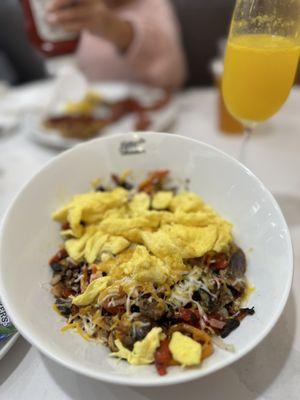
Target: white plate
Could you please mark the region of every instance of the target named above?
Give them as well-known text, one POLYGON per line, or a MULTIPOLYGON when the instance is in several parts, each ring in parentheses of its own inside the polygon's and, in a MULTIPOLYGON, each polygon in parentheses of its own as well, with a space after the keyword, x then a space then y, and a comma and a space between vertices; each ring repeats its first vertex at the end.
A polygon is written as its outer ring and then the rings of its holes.
MULTIPOLYGON (((94 84, 89 89, 97 91, 107 100, 112 101, 117 101, 125 98, 131 96, 146 104, 151 104, 157 99, 161 98, 164 94, 163 90, 141 85, 118 82, 110 82, 108 83, 94 84)), ((57 130, 46 130, 42 125, 42 117, 38 114, 30 114, 25 120, 25 130, 31 139, 41 144, 60 149, 67 149, 83 142, 83 140, 63 138, 57 130)), ((165 107, 160 110, 154 112, 148 113, 151 123, 149 130, 158 132, 168 130, 175 121, 178 111, 176 99, 175 96, 165 107)), ((131 115, 125 117, 104 129, 99 133, 99 137, 104 137, 113 135, 120 132, 133 132, 135 124, 135 117, 131 115)), ((62 104, 56 108, 60 109, 62 104)))
POLYGON ((179 383, 202 377, 229 365, 243 356, 260 343, 274 326, 284 308, 290 291, 293 272, 293 258, 291 241, 287 226, 279 207, 271 194, 255 176, 237 161, 214 148, 200 142, 175 135, 146 132, 142 134, 128 134, 90 141, 65 152, 48 163, 25 187, 10 207, 3 221, 3 233, 0 243, 0 290, 3 303, 15 325, 23 336, 45 354, 68 368, 91 377, 113 383, 141 386, 155 386, 179 383), (248 264, 247 276, 256 289, 249 299, 249 306, 254 306, 256 311, 254 316, 245 319, 239 328, 231 334, 226 341, 235 345, 236 352, 232 353, 216 348, 214 354, 199 367, 194 369, 170 368, 167 376, 159 377, 153 366, 132 366, 109 357, 107 347, 84 341, 78 334, 70 332, 61 333, 60 329, 65 323, 52 309, 53 299, 49 291, 50 270, 47 266, 48 260, 60 244, 59 227, 51 221, 50 213, 74 195, 90 189, 90 182, 97 177, 109 178, 111 172, 118 173, 132 167, 137 182, 142 179, 147 171, 159 168, 171 170, 173 176, 182 179, 191 178, 191 191, 198 193, 222 215, 233 223, 235 240, 247 252, 248 264))

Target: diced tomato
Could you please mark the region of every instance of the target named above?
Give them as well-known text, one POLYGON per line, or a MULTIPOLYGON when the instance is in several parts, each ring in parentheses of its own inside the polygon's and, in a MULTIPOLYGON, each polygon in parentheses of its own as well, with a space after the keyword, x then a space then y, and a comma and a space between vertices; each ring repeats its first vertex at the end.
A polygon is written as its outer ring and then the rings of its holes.
POLYGON ((49 265, 51 265, 59 262, 63 259, 67 257, 68 255, 67 251, 64 249, 62 249, 58 251, 49 261, 49 265))
POLYGON ((145 181, 141 183, 139 187, 139 191, 143 191, 149 194, 151 194, 155 185, 159 183, 162 183, 164 179, 168 176, 169 172, 168 170, 159 170, 152 172, 145 181))
POLYGON ((71 290, 71 289, 64 287, 62 288, 61 297, 66 298, 67 298, 71 295, 74 295, 74 291, 71 290))
POLYGON ((93 264, 92 267, 92 274, 96 274, 98 271, 97 265, 95 264, 93 264))
POLYGON ((154 356, 156 369, 157 369, 158 374, 162 376, 166 374, 167 372, 167 367, 171 365, 173 360, 172 355, 169 348, 169 339, 165 339, 160 342, 160 346, 159 347, 156 351, 154 356))
POLYGON ((66 222, 62 224, 61 228, 62 230, 66 230, 70 229, 70 223, 68 222, 66 222))
POLYGON ((109 305, 106 303, 105 302, 102 306, 103 309, 107 312, 112 315, 123 314, 126 310, 124 304, 120 305, 112 306, 114 305, 109 305))
POLYGON ((200 318, 199 311, 197 310, 190 309, 180 308, 176 314, 175 313, 175 318, 177 318, 186 323, 190 325, 198 327, 200 318))
POLYGON ((229 264, 228 258, 227 258, 226 254, 220 253, 222 254, 216 254, 213 258, 213 260, 210 265, 211 268, 218 271, 218 270, 222 270, 227 268, 229 264))
POLYGON ((222 260, 220 261, 216 264, 215 268, 218 270, 226 269, 228 266, 228 261, 226 260, 222 260))

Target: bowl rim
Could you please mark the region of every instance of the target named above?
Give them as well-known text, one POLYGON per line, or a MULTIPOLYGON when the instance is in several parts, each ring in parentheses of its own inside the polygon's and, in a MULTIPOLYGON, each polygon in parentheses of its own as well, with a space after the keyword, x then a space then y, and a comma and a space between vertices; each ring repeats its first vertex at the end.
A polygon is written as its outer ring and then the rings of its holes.
POLYGON ((121 385, 140 387, 157 387, 178 384, 187 382, 207 376, 224 368, 239 360, 256 347, 270 332, 274 328, 286 305, 291 289, 294 271, 294 262, 292 241, 288 226, 280 207, 272 194, 269 190, 255 174, 251 172, 249 168, 236 159, 225 152, 211 145, 201 141, 181 135, 162 132, 145 131, 141 132, 120 133, 112 136, 96 138, 79 144, 53 157, 40 168, 21 188, 10 204, 3 217, 0 229, 0 291, 3 304, 9 314, 12 321, 22 336, 45 355, 54 361, 75 372, 100 381, 121 385), (94 371, 91 368, 82 366, 67 361, 62 357, 51 352, 44 346, 38 336, 31 336, 29 331, 23 330, 22 323, 19 324, 18 313, 14 313, 9 304, 9 295, 4 284, 2 274, 2 257, 4 245, 3 240, 5 230, 15 206, 16 201, 38 176, 43 173, 59 160, 64 158, 70 153, 76 151, 81 148, 92 146, 96 142, 102 142, 117 141, 123 138, 127 138, 132 137, 136 138, 145 136, 145 140, 150 135, 165 138, 175 138, 202 146, 211 150, 224 158, 231 163, 236 165, 252 178, 263 191, 273 205, 281 224, 285 231, 285 238, 287 246, 288 256, 288 265, 290 265, 290 269, 280 303, 278 303, 277 310, 253 343, 246 346, 240 351, 234 354, 231 359, 224 360, 215 365, 213 365, 206 370, 199 368, 192 369, 187 373, 180 375, 167 375, 163 377, 159 376, 141 380, 137 380, 135 376, 119 376, 104 372, 94 371))

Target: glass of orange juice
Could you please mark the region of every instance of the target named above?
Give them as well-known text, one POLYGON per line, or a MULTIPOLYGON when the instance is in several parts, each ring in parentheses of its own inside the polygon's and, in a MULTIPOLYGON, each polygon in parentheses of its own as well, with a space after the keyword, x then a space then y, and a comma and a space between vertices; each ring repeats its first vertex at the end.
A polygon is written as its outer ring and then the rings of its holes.
POLYGON ((243 123, 246 132, 240 156, 242 159, 247 141, 256 125, 268 119, 278 112, 286 100, 294 83, 300 54, 300 0, 237 0, 232 20, 225 58, 225 63, 222 90, 225 103, 230 113, 236 118, 243 123))

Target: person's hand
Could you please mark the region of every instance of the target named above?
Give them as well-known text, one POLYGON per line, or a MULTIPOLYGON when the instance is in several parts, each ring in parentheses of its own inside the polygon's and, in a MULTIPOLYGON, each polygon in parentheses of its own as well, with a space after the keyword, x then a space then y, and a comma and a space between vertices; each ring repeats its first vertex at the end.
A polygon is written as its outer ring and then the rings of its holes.
POLYGON ((81 0, 77 1, 71 0, 53 0, 48 7, 46 16, 47 20, 50 24, 62 26, 67 31, 78 33, 84 30, 88 30, 92 33, 97 34, 107 31, 107 19, 109 15, 109 11, 101 0, 81 0))
POLYGON ((133 39, 133 30, 130 23, 119 18, 110 10, 107 7, 102 0, 53 0, 48 7, 47 10, 46 16, 48 23, 62 27, 68 32, 79 33, 85 30, 102 37, 114 43, 121 51, 125 51, 130 45, 133 39))

